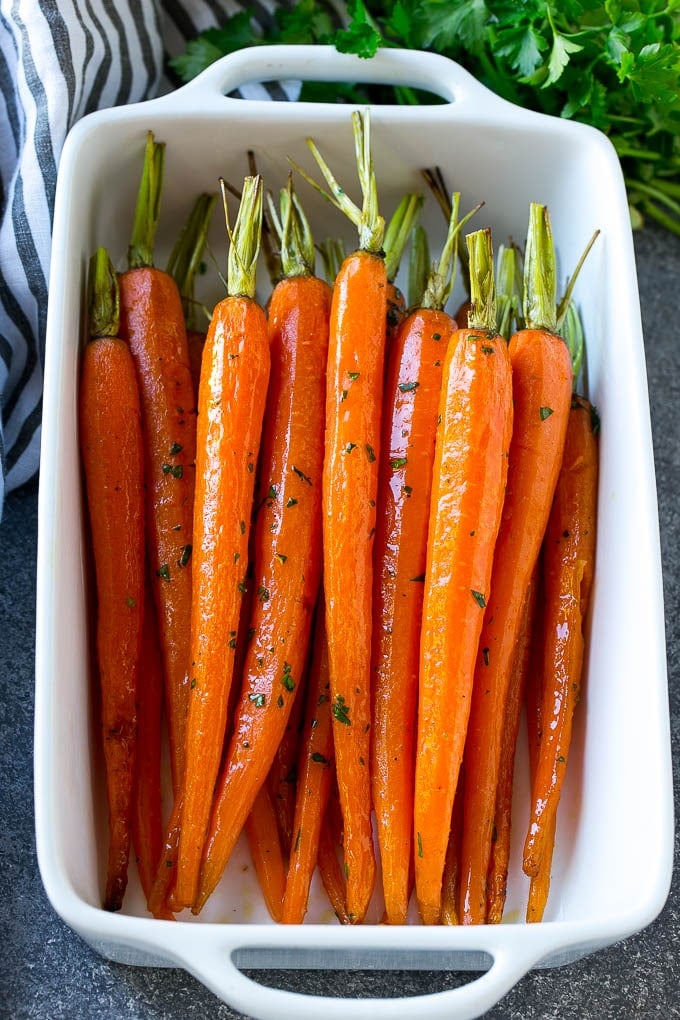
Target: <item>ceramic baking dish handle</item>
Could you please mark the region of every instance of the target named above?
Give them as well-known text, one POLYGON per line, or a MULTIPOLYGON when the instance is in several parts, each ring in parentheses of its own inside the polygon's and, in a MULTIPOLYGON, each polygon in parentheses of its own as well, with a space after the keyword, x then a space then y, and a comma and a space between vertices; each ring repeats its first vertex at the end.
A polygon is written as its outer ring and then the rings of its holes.
MULTIPOLYGON (((450 60, 434 53, 393 49, 380 50, 371 61, 339 52, 333 47, 295 45, 255 47, 237 51, 217 61, 189 83, 158 102, 172 101, 173 107, 185 104, 195 109, 199 99, 203 110, 204 104, 243 103, 241 99, 228 99, 227 94, 245 85, 259 82, 292 80, 357 82, 409 86, 432 92, 449 102, 474 104, 476 116, 486 108, 498 110, 498 106, 508 104, 476 81, 465 69, 450 60)), ((400 112, 409 111, 409 107, 399 106, 400 112)))
MULTIPOLYGON (((174 951, 181 965, 223 1001, 256 1020, 358 1020, 413 1020, 414 1016, 435 1020, 468 1020, 483 1015, 509 991, 545 953, 545 944, 538 939, 518 940, 522 944, 508 948, 503 939, 494 940, 493 933, 480 935, 479 948, 470 951, 478 958, 480 954, 493 960, 488 969, 481 975, 458 987, 421 996, 390 998, 346 998, 309 995, 262 985, 245 975, 234 963, 233 954, 241 947, 234 943, 234 934, 238 929, 231 928, 215 936, 215 932, 196 925, 190 941, 179 941, 174 951)), ((290 946, 296 946, 296 937, 291 929, 290 946)), ((309 948, 311 960, 315 949, 309 948)), ((427 961, 424 957, 423 967, 427 970, 427 961)))

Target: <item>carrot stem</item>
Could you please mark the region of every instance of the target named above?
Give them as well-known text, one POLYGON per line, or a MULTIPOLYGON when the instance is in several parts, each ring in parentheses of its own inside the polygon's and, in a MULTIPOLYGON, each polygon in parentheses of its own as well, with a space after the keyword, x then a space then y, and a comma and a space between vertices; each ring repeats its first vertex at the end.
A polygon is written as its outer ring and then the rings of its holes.
POLYGON ((131 240, 128 250, 128 268, 132 269, 153 266, 155 241, 160 212, 160 208, 164 171, 165 143, 156 143, 153 132, 149 131, 147 135, 143 167, 135 211, 131 240))

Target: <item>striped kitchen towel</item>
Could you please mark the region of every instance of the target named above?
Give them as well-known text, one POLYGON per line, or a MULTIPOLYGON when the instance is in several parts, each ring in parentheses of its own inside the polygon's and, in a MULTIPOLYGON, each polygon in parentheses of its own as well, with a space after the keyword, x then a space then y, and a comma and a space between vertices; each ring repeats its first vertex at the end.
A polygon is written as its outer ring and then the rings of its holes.
POLYGON ((50 239, 58 163, 65 136, 77 119, 94 110, 150 98, 174 87, 164 74, 168 58, 184 51, 187 40, 241 9, 249 10, 265 35, 276 0, 91 0, 0 0, 0 301, 0 515, 5 493, 23 484, 38 472, 39 460, 45 331, 49 277, 50 239))

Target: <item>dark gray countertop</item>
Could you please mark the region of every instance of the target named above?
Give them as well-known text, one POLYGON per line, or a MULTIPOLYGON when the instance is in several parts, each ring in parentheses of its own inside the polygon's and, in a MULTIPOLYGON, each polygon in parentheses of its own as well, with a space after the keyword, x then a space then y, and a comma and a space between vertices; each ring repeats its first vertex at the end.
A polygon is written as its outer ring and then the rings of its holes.
MULTIPOLYGON (((32 779, 35 565, 37 526, 37 485, 33 483, 7 497, 0 533, 0 630, 3 660, 0 705, 0 927, 2 938, 0 973, 0 1015, 9 1017, 90 1020, 98 1018, 214 1018, 233 1020, 241 1017, 183 971, 133 968, 109 963, 95 954, 61 922, 46 899, 37 869, 33 816, 32 779)), ((651 400, 663 556, 673 757, 676 777, 680 758, 680 240, 650 226, 635 238, 651 400)), ((680 1017, 680 889, 676 874, 667 904, 658 919, 641 933, 577 963, 560 968, 531 972, 487 1015, 495 1020, 620 1018, 641 1019, 680 1017)), ((327 995, 373 996, 422 994, 457 984, 457 975, 437 972, 309 972, 271 971, 257 975, 266 982, 327 995)))

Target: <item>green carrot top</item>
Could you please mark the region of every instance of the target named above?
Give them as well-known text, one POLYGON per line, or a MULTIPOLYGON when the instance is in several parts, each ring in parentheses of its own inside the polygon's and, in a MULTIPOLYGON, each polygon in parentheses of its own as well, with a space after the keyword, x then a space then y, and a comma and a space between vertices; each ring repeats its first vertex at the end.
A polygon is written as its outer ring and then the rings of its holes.
POLYGON ((119 288, 117 275, 106 248, 100 246, 90 259, 88 277, 88 296, 87 300, 89 331, 90 338, 94 340, 105 337, 117 337, 119 330, 119 288))
POLYGON ((142 268, 153 266, 155 240, 159 217, 164 170, 165 144, 156 142, 153 133, 148 131, 143 166, 135 211, 131 241, 128 250, 128 269, 142 268))
POLYGON ((467 235, 466 240, 469 254, 471 309, 468 315, 469 328, 486 330, 493 333, 497 333, 497 314, 493 251, 490 228, 485 228, 467 235))
POLYGON ((260 247, 263 207, 263 191, 262 178, 258 175, 244 178, 242 196, 234 229, 230 228, 226 195, 226 181, 220 179, 228 236, 230 242, 227 269, 227 291, 230 296, 240 296, 254 299, 256 290, 256 268, 260 247))
POLYGON ((310 185, 348 217, 358 230, 359 236, 359 248, 372 254, 383 256, 383 246, 385 231, 385 223, 383 217, 379 214, 377 186, 370 145, 370 110, 362 112, 353 110, 352 117, 356 162, 362 197, 362 207, 357 206, 338 183, 312 139, 307 139, 307 143, 317 164, 327 183, 328 191, 311 178, 298 164, 291 160, 292 164, 310 185))

